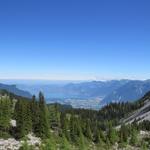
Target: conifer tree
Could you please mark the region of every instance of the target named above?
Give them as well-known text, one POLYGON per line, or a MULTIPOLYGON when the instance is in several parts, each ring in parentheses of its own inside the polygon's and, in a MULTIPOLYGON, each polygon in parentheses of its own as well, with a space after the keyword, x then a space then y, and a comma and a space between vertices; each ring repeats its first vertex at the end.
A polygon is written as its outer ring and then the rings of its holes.
POLYGON ((49 130, 48 114, 47 106, 46 106, 43 94, 40 92, 39 95, 39 121, 38 130, 39 128, 38 135, 42 138, 48 138, 50 133, 49 130))
POLYGON ((61 150, 70 150, 71 148, 71 146, 68 141, 64 134, 62 136, 62 141, 60 147, 61 150))
POLYGON ((17 125, 17 137, 20 138, 24 137, 26 135, 30 132, 32 131, 32 120, 31 116, 30 103, 26 101, 20 100, 18 100, 15 107, 15 117, 17 125))
POLYGON ((32 125, 32 130, 36 135, 38 132, 39 118, 39 104, 36 100, 36 98, 37 97, 33 96, 31 102, 31 111, 32 125))
POLYGON ((56 143, 53 137, 50 136, 47 140, 46 138, 44 145, 41 146, 41 150, 56 150, 57 149, 56 144, 56 143))
POLYGON ((108 137, 111 144, 116 144, 114 143, 118 141, 118 136, 116 130, 110 125, 108 133, 108 137))
POLYGON ((110 150, 110 148, 111 144, 109 139, 107 137, 105 146, 106 150, 110 150))
POLYGON ((100 132, 102 131, 98 131, 96 135, 95 133, 95 138, 94 142, 100 147, 102 147, 104 145, 104 141, 103 138, 104 138, 102 133, 100 132))
POLYGON ((107 139, 106 138, 102 130, 100 129, 99 128, 99 132, 100 138, 101 138, 103 142, 107 139))
POLYGON ((137 130, 134 128, 132 128, 131 137, 130 141, 131 145, 136 145, 138 140, 137 137, 137 130))
POLYGON ((59 110, 59 105, 56 103, 52 105, 53 106, 48 107, 49 113, 49 122, 52 129, 58 134, 60 134, 61 122, 60 116, 61 118, 60 114, 61 116, 61 114, 59 110))
POLYGON ((8 96, 4 96, 0 98, 0 137, 2 137, 9 136, 10 122, 12 110, 12 103, 8 96))
POLYGON ((70 137, 73 143, 74 141, 74 143, 77 142, 78 136, 77 130, 77 126, 76 119, 74 115, 71 115, 70 122, 70 137))
POLYGON ((92 140, 92 134, 89 122, 89 119, 86 124, 86 130, 85 134, 88 139, 92 140))
POLYGON ((61 122, 62 134, 66 137, 69 142, 70 140, 69 127, 69 122, 65 114, 63 113, 61 113, 61 122))
POLYGON ((79 131, 80 129, 79 134, 78 142, 79 150, 86 150, 85 141, 84 136, 80 127, 79 131))
POLYGON ((120 142, 122 143, 126 143, 128 139, 129 136, 127 126, 125 126, 124 124, 122 125, 121 126, 119 133, 120 142))

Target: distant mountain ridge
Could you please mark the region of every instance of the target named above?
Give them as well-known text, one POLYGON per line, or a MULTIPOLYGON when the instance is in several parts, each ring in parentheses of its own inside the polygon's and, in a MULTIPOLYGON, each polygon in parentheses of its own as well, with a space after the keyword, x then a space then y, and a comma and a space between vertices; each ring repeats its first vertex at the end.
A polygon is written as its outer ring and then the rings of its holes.
POLYGON ((117 102, 136 101, 135 100, 139 99, 139 98, 144 96, 149 90, 150 92, 150 80, 141 81, 137 80, 135 80, 131 81, 133 80, 130 81, 124 85, 117 89, 112 92, 103 99, 103 101, 104 103, 117 102))
POLYGON ((116 89, 117 89, 129 81, 127 80, 113 80, 109 81, 96 81, 86 82, 76 83, 72 83, 61 85, 57 84, 41 85, 17 85, 18 88, 21 89, 28 91, 29 91, 33 94, 38 94, 39 91, 42 91, 44 94, 46 98, 72 98, 85 99, 89 99, 99 97, 104 97, 115 90, 116 89))
POLYGON ((32 96, 29 92, 22 90, 19 89, 15 86, 17 85, 8 85, 0 83, 0 90, 7 90, 7 91, 15 94, 19 96, 28 97, 26 98, 31 98, 32 96))
POLYGON ((150 91, 150 80, 140 81, 142 80, 112 80, 108 81, 90 81, 77 83, 57 84, 49 84, 39 85, 41 84, 35 85, 37 84, 31 85, 32 84, 28 85, 21 84, 16 87, 25 91, 29 91, 33 96, 33 94, 38 95, 39 91, 43 92, 48 102, 52 100, 52 99, 56 100, 59 99, 59 103, 62 99, 63 104, 75 104, 77 108, 81 106, 87 108, 85 105, 89 107, 88 105, 92 106, 91 108, 95 107, 94 102, 96 102, 99 107, 99 108, 103 106, 112 102, 119 102, 134 101, 144 96, 144 94, 150 91), (89 100, 89 105, 88 103, 89 100))
POLYGON ((121 80, 119 81, 115 80, 111 80, 113 81, 108 81, 102 82, 104 81, 98 81, 86 82, 75 84, 74 83, 68 84, 65 86, 64 86, 66 94, 68 93, 70 93, 68 94, 73 93, 75 97, 80 98, 91 98, 100 97, 104 97, 111 92, 116 89, 120 87, 126 83, 127 82, 129 81, 125 80, 121 80))

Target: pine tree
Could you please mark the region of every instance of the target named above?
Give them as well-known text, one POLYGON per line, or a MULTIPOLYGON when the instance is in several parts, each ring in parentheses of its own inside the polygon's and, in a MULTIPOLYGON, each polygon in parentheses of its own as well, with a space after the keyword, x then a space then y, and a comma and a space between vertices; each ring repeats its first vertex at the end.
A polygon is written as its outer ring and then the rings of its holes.
POLYGON ((108 137, 111 144, 116 144, 114 143, 118 141, 118 136, 116 130, 111 126, 113 125, 110 125, 108 133, 108 137))
POLYGON ((103 142, 107 139, 106 138, 102 130, 100 129, 99 128, 99 132, 100 138, 101 138, 103 142))
POLYGON ((137 137, 137 130, 134 128, 132 128, 131 137, 130 141, 131 145, 136 145, 138 140, 137 137))
POLYGON ((12 103, 9 97, 7 96, 2 96, 4 97, 0 97, 0 137, 5 137, 9 136, 10 123, 12 110, 12 103))
POLYGON ((17 132, 15 136, 18 138, 20 138, 24 136, 25 134, 23 128, 23 113, 22 108, 23 110, 22 101, 18 100, 16 103, 15 108, 15 117, 17 128, 17 132))
POLYGON ((17 125, 17 138, 21 138, 26 136, 28 133, 32 131, 32 121, 31 114, 30 103, 26 101, 20 100, 18 100, 15 107, 15 117, 17 125))
POLYGON ((41 145, 41 150, 56 150, 57 148, 56 147, 56 143, 54 139, 54 138, 51 137, 46 140, 45 141, 44 145, 41 145))
POLYGON ((36 123, 38 119, 37 115, 38 117, 38 113, 36 105, 36 97, 34 96, 32 97, 31 106, 31 114, 32 122, 32 126, 33 132, 34 132, 36 128, 36 124, 38 123, 36 123))
POLYGON ((32 120, 31 107, 31 103, 29 102, 27 103, 26 104, 25 110, 26 109, 24 113, 26 114, 24 114, 25 116, 25 120, 24 118, 25 124, 26 130, 25 128, 26 132, 27 133, 28 133, 32 131, 32 120))
POLYGON ((107 137, 105 147, 106 150, 110 150, 111 144, 109 139, 107 137))
POLYGON ((70 137, 72 142, 77 143, 78 137, 78 129, 77 120, 75 116, 73 115, 71 115, 70 122, 70 137))
POLYGON ((53 105, 48 107, 49 113, 49 120, 51 128, 58 134, 60 134, 61 121, 60 123, 61 120, 60 119, 60 114, 61 114, 59 110, 59 105, 56 103, 54 104, 53 105))
POLYGON ((104 136, 102 132, 100 131, 98 131, 96 135, 95 133, 95 138, 94 142, 100 147, 102 147, 104 144, 104 137, 102 136, 104 136))
POLYGON ((122 124, 119 132, 119 136, 120 140, 119 139, 120 143, 126 143, 128 139, 129 135, 128 131, 127 126, 126 127, 123 123, 123 126, 122 124))
POLYGON ((86 150, 85 141, 84 136, 82 132, 81 128, 79 129, 80 131, 78 141, 79 150, 86 150))
POLYGON ((89 119, 86 124, 86 129, 85 134, 88 139, 92 140, 92 134, 89 122, 89 119))
POLYGON ((62 141, 60 147, 61 150, 70 150, 71 148, 71 146, 68 141, 64 134, 62 136, 62 141))
POLYGON ((46 106, 43 94, 40 92, 39 95, 39 122, 38 129, 39 129, 38 133, 39 137, 44 138, 48 138, 50 135, 49 129, 48 114, 47 106, 46 106))
POLYGON ((69 127, 69 122, 65 114, 63 113, 61 113, 61 124, 62 134, 66 137, 69 142, 70 140, 69 127))
POLYGON ((40 131, 39 127, 40 119, 40 113, 39 102, 37 101, 36 100, 34 106, 35 110, 32 114, 33 130, 33 131, 35 134, 35 135, 39 136, 39 131, 40 133, 39 129, 40 131))

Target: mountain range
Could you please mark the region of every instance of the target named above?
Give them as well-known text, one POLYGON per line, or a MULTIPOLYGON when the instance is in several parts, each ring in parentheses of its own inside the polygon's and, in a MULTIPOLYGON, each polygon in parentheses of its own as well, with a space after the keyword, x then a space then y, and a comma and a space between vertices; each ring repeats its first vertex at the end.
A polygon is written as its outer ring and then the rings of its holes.
POLYGON ((111 80, 109 81, 95 81, 81 82, 75 83, 75 82, 59 84, 60 83, 38 84, 20 84, 12 85, 0 84, 0 89, 5 89, 20 96, 29 97, 34 94, 38 96, 39 91, 41 91, 44 93, 45 97, 48 102, 54 102, 56 101, 65 104, 70 104, 74 106, 74 107, 93 108, 99 108, 103 106, 112 102, 119 102, 134 101, 144 96, 144 94, 150 91, 150 80, 143 80, 145 81, 137 80, 111 80), (94 106, 97 105, 99 106, 94 106))
POLYGON ((141 97, 143 97, 149 90, 150 92, 150 80, 141 81, 137 80, 132 80, 130 81, 129 81, 125 84, 112 92, 106 96, 103 100, 104 103, 117 102, 134 101, 140 98, 141 97))
POLYGON ((27 91, 28 91, 32 94, 38 95, 39 91, 45 92, 44 93, 45 97, 48 98, 70 98, 85 99, 89 99, 98 97, 102 97, 102 98, 109 94, 115 90, 119 88, 125 84, 128 83, 128 80, 113 80, 109 81, 93 81, 76 83, 72 82, 73 83, 62 84, 56 83, 58 84, 35 84, 31 85, 25 84, 17 84, 17 88, 27 91))
POLYGON ((19 96, 28 97, 26 98, 30 98, 33 96, 30 94, 31 93, 20 89, 15 86, 17 85, 9 85, 0 83, 0 90, 4 90, 3 89, 8 91, 9 92, 13 93, 19 96))

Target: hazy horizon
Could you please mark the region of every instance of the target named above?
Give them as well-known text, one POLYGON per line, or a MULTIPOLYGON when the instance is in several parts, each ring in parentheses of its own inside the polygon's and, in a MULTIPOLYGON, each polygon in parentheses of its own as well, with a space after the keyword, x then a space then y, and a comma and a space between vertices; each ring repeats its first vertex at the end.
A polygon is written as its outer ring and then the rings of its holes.
POLYGON ((77 83, 92 82, 97 81, 97 82, 99 81, 104 82, 116 80, 116 81, 127 80, 131 80, 135 81, 133 80, 142 81, 146 81, 150 79, 128 79, 122 78, 124 79, 115 79, 99 80, 45 80, 47 79, 43 80, 39 79, 40 80, 36 79, 0 79, 0 83, 7 84, 24 84, 35 85, 33 84, 38 85, 43 85, 56 84, 60 84, 64 85, 62 84, 77 83))

